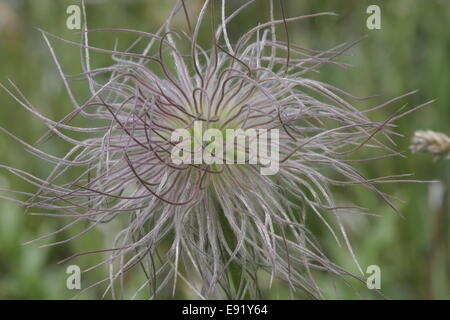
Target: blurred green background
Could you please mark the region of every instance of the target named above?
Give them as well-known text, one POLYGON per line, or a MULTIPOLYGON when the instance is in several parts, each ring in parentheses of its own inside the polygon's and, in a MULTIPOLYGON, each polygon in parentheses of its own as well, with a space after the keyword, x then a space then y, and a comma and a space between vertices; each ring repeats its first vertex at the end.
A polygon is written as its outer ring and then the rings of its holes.
MULTIPOLYGON (((288 17, 332 10, 338 17, 321 17, 289 24, 291 42, 315 49, 327 49, 343 42, 355 40, 367 35, 366 39, 350 50, 352 56, 339 59, 353 65, 347 69, 327 65, 312 77, 335 85, 357 96, 381 95, 373 99, 355 104, 363 108, 376 105, 388 99, 416 89, 421 91, 390 108, 376 113, 377 120, 384 119, 404 103, 414 106, 436 98, 436 103, 399 121, 398 131, 405 137, 396 139, 399 148, 408 158, 391 158, 357 166, 368 178, 399 173, 414 173, 414 179, 441 181, 445 190, 440 194, 439 186, 432 188, 426 184, 407 184, 383 185, 382 190, 404 200, 399 206, 401 215, 394 212, 377 197, 359 188, 337 190, 341 202, 354 202, 382 215, 378 217, 346 217, 345 221, 354 249, 363 268, 374 264, 380 266, 382 274, 381 288, 384 295, 396 299, 450 299, 450 224, 449 213, 450 160, 432 160, 428 154, 411 155, 408 149, 409 141, 415 130, 428 129, 450 133, 450 2, 446 0, 345 0, 285 0, 288 17), (367 30, 366 25, 366 7, 374 3, 381 7, 382 30, 367 30)), ((72 107, 46 45, 35 26, 75 42, 80 37, 66 28, 66 8, 77 0, 0 0, 0 82, 5 85, 10 78, 43 114, 55 120, 62 118, 72 107)), ((72 297, 76 292, 66 289, 66 264, 56 264, 62 259, 74 253, 98 248, 98 243, 108 247, 112 229, 101 229, 73 242, 50 248, 37 248, 40 243, 23 246, 22 243, 55 230, 63 225, 63 221, 24 215, 23 209, 12 203, 0 199, 0 299, 64 299, 72 297)), ((154 32, 164 21, 174 1, 162 0, 87 1, 89 27, 119 27, 154 32)), ((31 144, 46 131, 44 125, 0 90, 0 125, 31 144)), ((0 139, 0 163, 29 171, 44 178, 50 171, 50 166, 26 153, 20 145, 2 133, 0 139)), ((259 0, 244 11, 229 28, 232 38, 268 18, 268 0, 259 0)), ((319 276, 319 281, 327 290, 327 298, 383 298, 359 284, 355 290, 339 283, 334 288, 330 278, 319 276)), ((352 270, 357 271, 347 251, 337 247, 328 231, 320 225, 311 225, 330 257, 352 270)), ((58 56, 66 73, 80 72, 79 51, 76 47, 53 41, 58 56)), ((33 188, 2 169, 0 173, 0 187, 33 192, 33 188)), ((69 147, 57 139, 53 139, 42 148, 61 157, 69 147)), ((265 298, 289 298, 288 291, 282 285, 276 284, 273 288, 265 290, 265 298)), ((97 47, 113 48, 114 37, 94 37, 92 41, 97 47)), ((107 272, 103 269, 83 276, 83 287, 101 278, 107 272)), ((100 257, 83 257, 73 262, 84 268, 95 263, 100 257)), ((80 101, 87 96, 87 88, 82 82, 73 85, 80 101)), ((95 55, 95 66, 109 65, 113 61, 106 55, 95 55)), ((81 297, 98 298, 102 290, 94 289, 81 297)), ((126 279, 130 282, 138 284, 142 277, 137 272, 126 279)), ((74 234, 73 230, 47 241, 62 240, 74 234)), ((185 290, 178 290, 176 298, 192 298, 185 290)), ((186 24, 181 14, 174 22, 183 28, 186 24)), ((201 1, 186 0, 196 11, 201 1)), ((235 7, 243 1, 229 0, 228 7, 235 7)), ((208 34, 204 33, 201 40, 207 41, 208 34)))

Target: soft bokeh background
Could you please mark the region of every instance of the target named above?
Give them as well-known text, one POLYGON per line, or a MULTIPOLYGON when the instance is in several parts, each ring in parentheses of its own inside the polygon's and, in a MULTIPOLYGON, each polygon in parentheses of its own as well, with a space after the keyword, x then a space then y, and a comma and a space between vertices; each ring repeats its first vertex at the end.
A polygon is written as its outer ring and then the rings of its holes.
MULTIPOLYGON (((408 157, 383 160, 357 166, 368 178, 398 173, 414 173, 416 179, 441 181, 445 189, 442 193, 438 184, 433 188, 425 184, 384 185, 382 189, 404 200, 399 206, 401 215, 394 212, 376 196, 357 188, 336 191, 341 202, 355 202, 383 216, 379 217, 349 217, 345 220, 354 249, 363 267, 374 264, 379 265, 382 272, 382 293, 393 299, 450 299, 450 256, 448 188, 450 184, 450 160, 433 161, 427 154, 411 155, 407 147, 415 129, 432 129, 450 134, 450 2, 446 0, 345 0, 285 0, 289 17, 329 10, 338 13, 339 17, 321 17, 288 25, 292 42, 316 49, 325 49, 369 35, 366 39, 351 50, 352 56, 340 59, 354 66, 347 69, 331 66, 324 67, 314 78, 329 82, 358 96, 382 95, 371 100, 355 103, 363 109, 415 89, 421 89, 417 94, 375 115, 379 120, 385 118, 404 103, 414 106, 437 97, 436 103, 398 122, 403 138, 396 139, 398 146, 408 157), (371 3, 380 5, 382 12, 382 30, 366 29, 366 9, 371 3)), ((62 118, 72 108, 45 43, 35 27, 41 28, 67 39, 77 41, 79 36, 66 28, 67 5, 80 3, 75 0, 0 0, 0 83, 5 84, 11 78, 41 112, 55 120, 62 118)), ((60 260, 74 253, 94 249, 103 242, 107 245, 114 225, 87 235, 76 241, 54 247, 39 249, 37 245, 68 238, 73 231, 37 244, 22 246, 22 243, 57 229, 64 221, 23 215, 23 210, 14 204, 0 199, 0 299, 66 299, 76 293, 65 288, 67 264, 56 264, 60 260)), ((120 27, 153 32, 163 22, 174 1, 162 0, 86 1, 90 27, 120 27)), ((31 144, 46 131, 43 124, 12 100, 4 91, 0 90, 0 125, 31 144)), ((0 163, 30 171, 43 178, 49 173, 49 165, 32 157, 10 138, 0 134, 0 163)), ((255 4, 242 13, 230 27, 233 36, 268 18, 268 0, 257 0, 255 4)), ((318 277, 330 298, 382 298, 358 283, 354 289, 338 283, 335 291, 329 277, 318 277)), ((327 230, 319 223, 312 228, 324 245, 328 254, 350 270, 357 271, 347 251, 337 247, 327 230)), ((76 47, 53 41, 54 46, 66 73, 80 72, 79 52, 76 47)), ((33 188, 15 178, 4 169, 0 169, 0 187, 33 192, 33 188)), ((59 156, 68 151, 68 146, 57 138, 44 145, 45 150, 59 156)), ((265 290, 265 298, 288 298, 288 291, 283 286, 277 284, 270 290, 265 290)), ((99 47, 113 48, 114 37, 95 37, 91 40, 99 47)), ((100 270, 83 276, 83 286, 100 279, 107 271, 100 270)), ((95 263, 99 257, 85 257, 74 261, 83 268, 95 263)), ((113 61, 106 55, 95 55, 95 66, 107 65, 113 61)), ((88 91, 82 82, 73 86, 81 102, 88 91)), ((92 289, 84 298, 98 298, 101 291, 92 289)), ((126 279, 131 283, 139 283, 141 275, 135 274, 126 279)), ((177 293, 176 298, 191 298, 182 288, 177 293)), ((195 8, 199 8, 200 0, 187 0, 195 8)), ((229 7, 235 7, 243 1, 229 0, 229 7)), ((181 15, 175 23, 185 26, 181 15)), ((208 41, 206 33, 200 41, 208 41)))

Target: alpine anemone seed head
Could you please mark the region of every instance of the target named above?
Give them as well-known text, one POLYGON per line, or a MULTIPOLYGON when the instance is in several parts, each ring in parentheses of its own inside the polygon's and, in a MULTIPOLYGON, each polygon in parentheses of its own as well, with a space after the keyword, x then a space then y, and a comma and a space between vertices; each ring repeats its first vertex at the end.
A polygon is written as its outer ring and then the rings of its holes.
POLYGON ((74 111, 58 122, 44 117, 11 83, 17 94, 4 87, 18 102, 43 121, 50 129, 40 143, 55 135, 73 145, 73 149, 63 158, 50 155, 11 135, 34 154, 55 166, 46 180, 8 166, 10 171, 38 187, 38 191, 21 204, 46 211, 45 215, 67 219, 69 223, 53 235, 84 221, 90 222, 86 230, 60 243, 73 240, 105 223, 118 220, 121 226, 109 248, 98 248, 92 252, 108 254, 104 262, 91 268, 108 265, 110 273, 101 283, 106 283, 106 292, 114 297, 123 290, 122 281, 125 274, 141 264, 147 279, 136 292, 136 296, 148 288, 152 299, 168 288, 174 291, 182 281, 200 298, 255 298, 260 297, 259 271, 287 283, 293 295, 299 288, 316 299, 324 296, 313 276, 317 271, 345 277, 350 274, 328 259, 320 249, 320 244, 307 229, 308 216, 317 216, 339 243, 347 247, 360 271, 340 218, 340 213, 362 211, 357 207, 340 207, 335 201, 330 186, 360 185, 378 194, 391 205, 390 198, 375 186, 385 178, 367 179, 353 167, 349 157, 353 152, 367 147, 397 154, 381 140, 394 132, 392 122, 415 109, 397 113, 383 122, 373 122, 367 117, 370 112, 385 106, 399 98, 368 110, 359 110, 349 102, 356 98, 331 85, 307 78, 308 74, 324 64, 341 65, 334 59, 354 44, 346 44, 324 51, 310 50, 277 38, 277 29, 286 31, 290 22, 332 13, 323 13, 297 17, 286 17, 282 7, 282 17, 276 18, 272 1, 269 21, 260 24, 245 32, 232 44, 226 28, 240 12, 251 9, 252 0, 228 14, 225 1, 205 0, 195 23, 187 16, 186 30, 172 30, 172 21, 176 14, 187 14, 187 1, 178 1, 164 25, 155 33, 122 29, 83 29, 81 43, 71 42, 42 31, 74 105, 74 111), (174 161, 173 155, 183 142, 173 135, 181 129, 195 136, 195 125, 223 134, 222 143, 237 148, 220 158, 250 155, 250 144, 239 145, 234 136, 226 136, 227 130, 262 133, 268 137, 266 162, 245 160, 239 163, 188 161, 208 149, 208 143, 201 139, 199 150, 192 149, 196 139, 184 144, 186 161, 174 161), (143 52, 102 49, 89 44, 89 35, 94 32, 120 32, 133 33, 148 44, 143 52), (84 73, 68 77, 64 74, 49 39, 58 39, 82 48, 84 73), (69 79, 84 77, 91 94, 83 103, 77 103, 70 88, 69 79), (201 48, 197 41, 199 31, 208 15, 213 27, 210 48, 201 48), (91 51, 110 54, 113 62, 109 67, 91 68, 91 51), (70 183, 58 182, 71 168, 84 168, 84 173, 70 183), (77 116, 95 120, 96 127, 76 127, 69 122, 77 116), (68 136, 70 131, 86 133, 89 137, 81 141, 68 136), (272 164, 273 174, 262 174, 272 164))

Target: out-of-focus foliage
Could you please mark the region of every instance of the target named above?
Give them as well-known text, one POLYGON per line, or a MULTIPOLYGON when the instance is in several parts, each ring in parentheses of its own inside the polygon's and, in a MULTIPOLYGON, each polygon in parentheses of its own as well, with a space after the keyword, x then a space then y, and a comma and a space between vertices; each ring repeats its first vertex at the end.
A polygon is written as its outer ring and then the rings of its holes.
MULTIPOLYGON (((411 107, 437 97, 436 103, 397 122, 399 131, 404 137, 397 138, 398 150, 403 151, 408 158, 388 158, 369 165, 364 163, 356 165, 368 178, 399 173, 414 173, 414 179, 441 181, 450 188, 450 161, 433 161, 429 155, 410 155, 408 148, 409 140, 415 130, 428 129, 450 133, 450 36, 447 31, 450 24, 450 3, 446 0, 389 0, 385 1, 349 0, 285 0, 288 16, 294 16, 327 11, 339 13, 338 17, 321 17, 289 24, 290 39, 294 43, 314 49, 327 49, 347 41, 369 36, 350 50, 351 56, 343 56, 340 60, 353 65, 347 69, 327 65, 311 77, 324 80, 360 97, 381 94, 376 98, 356 103, 363 109, 415 89, 421 91, 393 107, 373 114, 379 120, 384 119, 406 103, 411 107), (367 7, 371 4, 381 5, 382 30, 366 29, 367 7)), ((341 204, 350 199, 382 216, 376 217, 344 216, 356 256, 363 266, 379 265, 382 273, 382 293, 391 298, 450 299, 450 255, 448 189, 441 200, 427 184, 382 185, 383 190, 403 200, 399 205, 399 215, 379 198, 360 188, 336 189, 341 204)), ((66 28, 66 8, 78 1, 58 0, 0 0, 0 82, 4 84, 11 78, 40 111, 52 119, 59 119, 72 109, 48 49, 35 26, 75 42, 80 36, 66 28)), ((57 264, 58 261, 75 253, 97 248, 93 243, 109 243, 109 229, 105 228, 89 233, 78 240, 54 247, 38 248, 40 244, 63 240, 73 235, 73 231, 36 244, 21 246, 24 242, 56 230, 64 222, 56 219, 24 215, 22 208, 0 199, 0 299, 20 298, 31 299, 62 299, 72 297, 75 292, 66 289, 66 267, 71 263, 57 264)), ((90 28, 119 27, 154 32, 163 22, 174 1, 160 0, 112 1, 86 1, 90 28)), ((11 99, 4 91, 0 91, 0 125, 28 142, 33 143, 46 131, 43 124, 11 99)), ((25 152, 19 144, 2 133, 0 137, 0 163, 30 171, 43 178, 49 173, 50 166, 25 152)), ((269 1, 258 0, 236 19, 229 31, 232 38, 267 18, 269 1)), ((353 289, 339 283, 335 289, 329 277, 318 278, 330 298, 382 298, 358 283, 353 289)), ((328 254, 341 264, 356 272, 356 268, 345 248, 338 248, 330 233, 312 222, 311 227, 323 243, 328 254)), ((58 42, 53 43, 66 73, 80 73, 79 51, 76 47, 58 42)), ((0 173, 0 187, 33 192, 33 188, 2 169, 0 173)), ((55 138, 44 146, 48 152, 61 156, 69 149, 65 143, 55 138)), ((274 288, 265 290, 267 298, 289 298, 289 291, 275 283, 274 288)), ((113 48, 114 36, 92 36, 92 43, 99 47, 113 48)), ((82 284, 86 285, 102 278, 106 270, 100 269, 83 277, 82 284)), ((93 54, 96 67, 112 63, 109 55, 93 54)), ((101 260, 94 255, 75 260, 83 268, 101 260)), ((80 100, 86 98, 87 90, 83 83, 75 83, 74 88, 80 100)), ((132 274, 125 280, 137 284, 143 280, 139 274, 132 274)), ((99 298, 101 290, 91 290, 83 298, 99 298)), ((129 44, 132 39, 121 35, 119 45, 129 44)), ((200 35, 202 44, 210 40, 206 31, 200 35)), ((175 297, 186 298, 190 297, 181 289, 175 297)), ((243 1, 229 0, 229 7, 235 7, 243 1)), ((186 23, 181 15, 176 21, 181 27, 186 23)), ((201 1, 187 0, 198 8, 201 1)), ((284 31, 280 28, 280 37, 284 38, 284 31)))

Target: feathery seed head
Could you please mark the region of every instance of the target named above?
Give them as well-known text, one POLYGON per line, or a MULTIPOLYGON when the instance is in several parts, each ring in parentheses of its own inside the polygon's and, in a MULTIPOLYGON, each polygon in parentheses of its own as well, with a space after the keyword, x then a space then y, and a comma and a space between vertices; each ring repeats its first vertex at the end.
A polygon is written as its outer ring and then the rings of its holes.
MULTIPOLYGON (((46 215, 65 218, 71 221, 60 232, 83 221, 89 221, 89 227, 74 238, 114 219, 120 221, 121 227, 109 249, 99 249, 110 254, 103 264, 110 265, 107 290, 115 296, 117 282, 136 265, 142 264, 148 279, 137 292, 149 287, 153 299, 166 287, 176 288, 179 281, 183 281, 200 297, 259 297, 257 272, 264 269, 270 276, 287 282, 293 293, 299 287, 316 299, 323 296, 313 277, 315 271, 325 271, 342 277, 349 274, 326 257, 306 225, 307 216, 316 215, 339 243, 343 242, 354 257, 338 213, 361 211, 358 207, 344 208, 337 205, 329 186, 361 185, 377 193, 391 205, 391 199, 374 185, 386 178, 367 180, 353 166, 347 156, 362 148, 368 147, 395 154, 378 136, 390 137, 394 121, 411 111, 395 114, 382 123, 369 120, 368 113, 406 96, 410 93, 368 110, 359 110, 347 101, 355 98, 332 85, 307 78, 307 74, 326 64, 341 65, 334 59, 354 44, 346 44, 324 51, 311 50, 277 39, 275 26, 287 26, 288 22, 330 14, 326 13, 287 18, 275 19, 272 0, 270 20, 242 34, 236 43, 231 43, 227 31, 228 24, 254 1, 249 1, 227 16, 226 1, 205 1, 198 15, 198 21, 194 27, 188 17, 189 32, 172 31, 172 21, 175 15, 185 13, 185 1, 178 1, 165 24, 155 34, 125 29, 84 29, 81 43, 71 43, 82 48, 84 74, 92 96, 80 105, 72 96, 68 80, 74 76, 62 76, 75 107, 74 111, 58 123, 41 115, 20 92, 16 100, 48 125, 50 132, 39 141, 44 142, 53 134, 73 144, 73 148, 63 159, 47 154, 15 137, 34 154, 54 164, 54 169, 47 179, 41 179, 16 169, 10 171, 40 188, 24 205, 47 210, 46 215), (89 33, 110 31, 133 33, 148 44, 144 52, 108 50, 94 47, 87 42, 89 33), (211 48, 201 48, 196 40, 209 8, 213 27, 211 48), (91 69, 90 51, 110 53, 114 64, 105 68, 91 69), (94 127, 78 127, 68 124, 77 115, 103 123, 94 127), (84 173, 70 183, 58 183, 71 168, 84 168, 84 173), (79 142, 62 131, 84 132, 90 136, 79 142), (220 3, 221 19, 215 19, 215 3, 220 3), (240 271, 238 278, 231 272, 237 266, 240 271), (186 42, 191 49, 183 53, 186 42), (110 80, 101 82, 106 74, 110 80)), ((70 42, 41 31, 54 56, 49 37, 70 42)))

